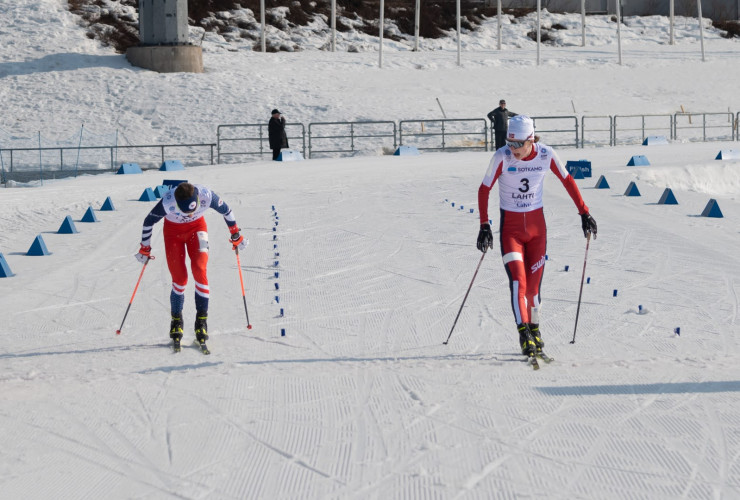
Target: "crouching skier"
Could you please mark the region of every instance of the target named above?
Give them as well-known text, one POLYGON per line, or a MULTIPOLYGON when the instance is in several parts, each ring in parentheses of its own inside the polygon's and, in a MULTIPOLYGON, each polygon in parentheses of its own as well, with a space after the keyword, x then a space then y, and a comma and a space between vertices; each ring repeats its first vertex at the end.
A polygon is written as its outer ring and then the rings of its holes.
POLYGON ((502 258, 509 280, 512 306, 517 327, 522 354, 527 355, 531 365, 537 368, 536 356, 551 360, 542 354, 544 344, 539 327, 540 288, 544 270, 547 239, 542 197, 545 174, 550 170, 557 176, 576 205, 585 237, 591 234, 596 238, 597 226, 581 196, 578 187, 552 148, 539 142, 539 136, 535 136, 533 121, 528 116, 518 115, 510 119, 505 146, 495 152, 478 192, 478 199, 481 225, 476 247, 483 252, 493 247, 493 236, 489 222, 488 207, 489 195, 494 183, 499 182, 500 217, 500 242, 502 258))
POLYGON ((175 190, 168 191, 144 219, 140 249, 135 256, 140 262, 145 263, 151 258, 151 238, 154 224, 163 218, 165 219, 163 232, 166 256, 169 270, 172 278, 172 289, 170 294, 171 316, 170 336, 173 340, 173 347, 176 352, 180 352, 180 344, 183 333, 183 317, 184 293, 188 279, 185 255, 186 251, 190 259, 192 275, 195 282, 195 298, 196 316, 194 328, 196 338, 204 353, 210 354, 205 343, 208 339, 207 328, 207 320, 209 301, 209 288, 207 274, 208 253, 209 249, 207 227, 204 214, 209 207, 222 214, 230 232, 232 246, 244 251, 249 241, 240 234, 240 230, 228 205, 207 187, 184 182, 178 185, 175 190))

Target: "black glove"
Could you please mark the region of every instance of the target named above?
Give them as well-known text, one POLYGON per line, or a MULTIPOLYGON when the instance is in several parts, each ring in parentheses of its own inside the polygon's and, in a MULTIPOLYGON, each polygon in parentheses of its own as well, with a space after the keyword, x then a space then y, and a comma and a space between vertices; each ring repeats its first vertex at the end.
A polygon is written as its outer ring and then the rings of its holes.
POLYGON ((597 225, 595 221, 587 211, 585 214, 581 214, 582 224, 582 228, 584 233, 584 237, 588 237, 590 232, 596 240, 597 234, 597 225))
POLYGON ((490 225, 487 223, 483 223, 485 224, 481 224, 479 233, 477 241, 477 247, 481 252, 486 253, 489 248, 493 248, 493 236, 490 225))

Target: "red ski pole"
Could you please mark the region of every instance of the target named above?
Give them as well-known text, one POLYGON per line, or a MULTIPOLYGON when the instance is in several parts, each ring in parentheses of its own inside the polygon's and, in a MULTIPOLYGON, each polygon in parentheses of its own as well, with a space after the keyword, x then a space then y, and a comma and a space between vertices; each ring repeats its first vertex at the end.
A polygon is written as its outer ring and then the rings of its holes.
POLYGON ((117 335, 120 335, 126 318, 130 309, 135 296, 137 291, 145 269, 147 265, 150 260, 154 259, 151 255, 144 263, 132 295, 125 313, 120 327, 116 332, 117 335))
POLYGON ((244 286, 239 254, 238 247, 234 248, 236 254, 237 264, 239 274, 241 289, 246 316, 247 322, 247 329, 252 329, 252 325, 250 323, 249 319, 246 299, 244 290, 244 286))

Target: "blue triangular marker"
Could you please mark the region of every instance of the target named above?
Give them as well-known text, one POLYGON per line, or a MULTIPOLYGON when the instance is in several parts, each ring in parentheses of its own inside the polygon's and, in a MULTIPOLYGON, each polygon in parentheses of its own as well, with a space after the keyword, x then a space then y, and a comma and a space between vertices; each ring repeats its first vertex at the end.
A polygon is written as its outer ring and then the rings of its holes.
POLYGON ((81 222, 99 222, 91 206, 90 206, 82 217, 81 222))
POLYGON ((0 277, 10 277, 14 276, 14 273, 12 273, 9 267, 5 258, 1 252, 0 255, 0 277))
POLYGON ((114 211, 115 209, 112 201, 110 197, 107 197, 100 210, 103 211, 114 211))
POLYGON ((299 151, 289 150, 282 150, 278 156, 277 161, 299 161, 304 160, 303 155, 299 151))
POLYGON ((642 155, 634 155, 636 156, 632 156, 630 160, 628 161, 627 166, 649 166, 650 164, 646 156, 642 155))
POLYGON ((609 189, 610 187, 604 175, 601 175, 598 180, 595 187, 597 189, 609 189))
POLYGON ((118 170, 116 174, 141 174, 142 171, 139 165, 135 163, 123 163, 118 170))
POLYGON ((723 218, 723 215, 720 209, 716 200, 711 198, 700 216, 706 217, 723 218))
POLYGON ((41 235, 38 235, 35 239, 28 251, 26 255, 31 256, 39 256, 50 255, 50 254, 41 235))
POLYGON ((168 160, 163 162, 159 169, 161 171, 173 171, 184 170, 184 166, 180 160, 168 160))
POLYGON ((402 145, 397 148, 393 154, 393 155, 397 156, 418 155, 420 154, 417 147, 415 146, 402 145))
POLYGON ((148 187, 144 190, 138 201, 156 201, 156 197, 152 189, 148 187))
POLYGON ((715 158, 717 160, 740 159, 740 150, 724 149, 720 150, 715 158))
POLYGON ((162 185, 160 185, 153 189, 154 193, 157 198, 162 198, 170 189, 169 187, 162 185))
POLYGON ((670 144, 665 136, 648 136, 643 141, 642 145, 646 146, 655 145, 665 145, 670 144))
POLYGON ((678 203, 671 189, 670 188, 666 188, 663 193, 658 203, 666 205, 677 205, 678 203))
POLYGON ((73 234, 78 232, 74 223, 71 216, 67 215, 61 225, 58 231, 59 234, 73 234))
POLYGON ((584 179, 584 176, 580 166, 576 166, 576 167, 572 169, 571 176, 575 179, 584 179))
POLYGON ((641 196, 639 191, 634 181, 631 181, 627 189, 624 194, 626 196, 641 196))

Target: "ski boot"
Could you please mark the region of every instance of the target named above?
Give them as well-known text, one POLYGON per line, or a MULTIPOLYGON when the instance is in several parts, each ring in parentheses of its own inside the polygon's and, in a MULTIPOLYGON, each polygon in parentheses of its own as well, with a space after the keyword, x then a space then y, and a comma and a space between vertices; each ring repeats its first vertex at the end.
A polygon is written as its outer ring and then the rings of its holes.
POLYGON ((528 364, 535 370, 539 370, 539 365, 537 361, 536 352, 536 345, 527 323, 522 323, 517 326, 519 334, 520 343, 522 350, 522 354, 526 355, 528 364))
POLYGON ((204 354, 211 354, 205 342, 209 339, 207 332, 207 312, 198 312, 196 316, 195 324, 194 326, 197 343, 198 343, 201 349, 204 354))
POLYGON ((173 315, 171 321, 170 336, 173 340, 173 348, 175 352, 180 352, 181 348, 181 340, 183 333, 183 321, 181 315, 173 315))
POLYGON ((519 342, 521 347, 521 351, 523 355, 530 357, 535 356, 536 352, 536 344, 531 333, 529 329, 528 324, 522 323, 517 326, 519 334, 519 342))
POLYGON ((542 341, 538 323, 528 323, 529 330, 536 347, 536 354, 540 355, 545 344, 544 341, 542 341))
POLYGON ((196 338, 199 342, 208 340, 207 329, 207 313, 198 312, 196 318, 194 327, 195 331, 196 338))

